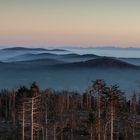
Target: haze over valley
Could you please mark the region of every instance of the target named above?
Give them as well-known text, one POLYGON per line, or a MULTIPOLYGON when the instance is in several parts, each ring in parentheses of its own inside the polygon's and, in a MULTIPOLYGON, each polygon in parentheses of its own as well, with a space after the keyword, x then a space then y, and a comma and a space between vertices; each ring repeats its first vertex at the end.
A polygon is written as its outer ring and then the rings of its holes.
MULTIPOLYGON (((113 57, 101 55, 103 51, 100 52, 100 47, 98 50, 98 54, 96 54, 98 48, 94 49, 89 48, 85 49, 81 48, 77 49, 70 49, 66 48, 56 49, 32 48, 16 47, 11 48, 0 49, 0 88, 6 88, 10 89, 13 88, 17 88, 22 85, 27 85, 35 80, 39 84, 41 88, 53 88, 57 90, 65 89, 82 91, 82 93, 92 80, 101 79, 106 80, 108 84, 118 84, 121 88, 126 94, 131 95, 130 93, 134 90, 138 89, 140 73, 140 58, 131 56, 127 57, 120 56, 118 53, 118 57, 113 57)), ((116 52, 116 56, 118 51, 118 50, 111 48, 106 48, 105 51, 108 50, 108 54, 112 52, 112 50, 116 52)), ((126 49, 126 53, 128 52, 125 56, 130 54, 129 51, 137 51, 135 50, 126 49)), ((137 52, 140 52, 138 49, 137 52)))

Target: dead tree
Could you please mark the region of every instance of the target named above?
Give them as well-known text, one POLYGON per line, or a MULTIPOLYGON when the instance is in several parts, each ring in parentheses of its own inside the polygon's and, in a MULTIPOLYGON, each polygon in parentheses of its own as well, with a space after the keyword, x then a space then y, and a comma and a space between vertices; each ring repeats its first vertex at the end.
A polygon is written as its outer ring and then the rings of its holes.
POLYGON ((97 128, 96 126, 97 130, 97 139, 100 140, 102 139, 102 133, 101 120, 101 116, 102 110, 101 106, 102 102, 101 99, 103 95, 104 97, 104 91, 106 87, 106 85, 104 81, 102 80, 97 80, 94 82, 93 83, 89 88, 89 92, 97 99, 97 106, 96 110, 97 118, 96 117, 97 123, 97 128))
POLYGON ((41 95, 37 95, 37 96, 30 98, 24 98, 20 100, 20 106, 19 104, 17 109, 18 111, 18 122, 19 128, 18 126, 19 130, 18 128, 19 134, 19 138, 23 137, 22 138, 22 140, 23 140, 27 139, 26 140, 30 139, 31 140, 35 140, 37 139, 37 135, 42 129, 41 122, 40 117, 41 119, 41 95))

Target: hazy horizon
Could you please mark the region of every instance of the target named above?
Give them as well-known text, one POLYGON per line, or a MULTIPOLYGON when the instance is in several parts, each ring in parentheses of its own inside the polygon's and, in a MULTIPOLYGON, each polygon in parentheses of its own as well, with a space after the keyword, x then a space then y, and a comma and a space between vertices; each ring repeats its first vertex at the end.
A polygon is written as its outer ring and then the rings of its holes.
POLYGON ((15 44, 9 45, 11 44, 7 45, 9 44, 0 44, 0 49, 11 48, 17 48, 15 47, 20 48, 39 48, 52 49, 56 49, 54 48, 59 49, 72 49, 70 48, 74 49, 72 48, 77 49, 113 49, 111 48, 116 49, 140 49, 140 46, 127 46, 129 47, 123 46, 117 46, 113 45, 115 46, 107 45, 89 45, 91 46, 86 45, 82 46, 83 45, 49 45, 41 44, 43 45, 38 44, 34 45, 36 44, 31 44, 21 45, 15 44))

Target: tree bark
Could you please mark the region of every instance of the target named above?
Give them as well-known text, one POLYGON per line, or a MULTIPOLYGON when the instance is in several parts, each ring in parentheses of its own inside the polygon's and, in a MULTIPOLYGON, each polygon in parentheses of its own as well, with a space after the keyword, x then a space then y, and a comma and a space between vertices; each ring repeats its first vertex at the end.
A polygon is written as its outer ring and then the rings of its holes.
POLYGON ((33 140, 33 103, 34 103, 32 98, 31 101, 31 140, 33 140))
POLYGON ((24 130, 25 122, 24 124, 25 119, 24 121, 25 115, 24 102, 22 108, 23 109, 22 120, 22 140, 24 140, 24 130))

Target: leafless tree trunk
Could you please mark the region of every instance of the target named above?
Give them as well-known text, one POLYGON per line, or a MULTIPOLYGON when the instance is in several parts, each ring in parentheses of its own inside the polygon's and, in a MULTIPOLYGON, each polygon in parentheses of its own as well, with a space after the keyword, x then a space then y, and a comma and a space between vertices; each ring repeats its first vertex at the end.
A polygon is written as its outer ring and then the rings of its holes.
POLYGON ((44 127, 42 127, 42 140, 45 140, 45 136, 44 133, 45 135, 44 131, 44 127))
POLYGON ((73 140, 73 125, 74 117, 74 113, 72 109, 72 114, 71 118, 72 116, 71 123, 71 140, 73 140))
POLYGON ((56 125, 54 123, 53 132, 53 140, 56 140, 56 125))
POLYGON ((83 97, 82 95, 80 99, 81 109, 83 109, 83 97))
POLYGON ((24 140, 24 133, 25 121, 24 123, 25 119, 25 113, 24 104, 23 102, 22 109, 23 107, 22 118, 22 140, 24 140))
POLYGON ((114 128, 114 106, 113 108, 114 104, 113 106, 113 100, 111 100, 111 140, 113 140, 114 128))
POLYGON ((93 140, 93 126, 91 124, 90 133, 90 140, 93 140))
POLYGON ((69 108, 69 94, 67 94, 67 111, 69 108))
POLYGON ((109 123, 108 121, 105 125, 104 136, 104 140, 106 140, 107 127, 109 123))
POLYGON ((48 123, 48 119, 47 106, 47 100, 45 103, 45 131, 46 129, 45 133, 46 137, 45 136, 46 139, 44 140, 47 140, 48 130, 47 131, 48 123))
POLYGON ((34 102, 32 98, 31 101, 31 140, 33 140, 33 134, 34 136, 33 131, 34 128, 33 123, 33 108, 34 102))
POLYGON ((101 126, 100 128, 101 124, 100 120, 101 118, 101 112, 100 108, 101 110, 100 103, 100 96, 99 94, 97 100, 98 106, 97 104, 98 108, 98 140, 101 140, 101 126))

